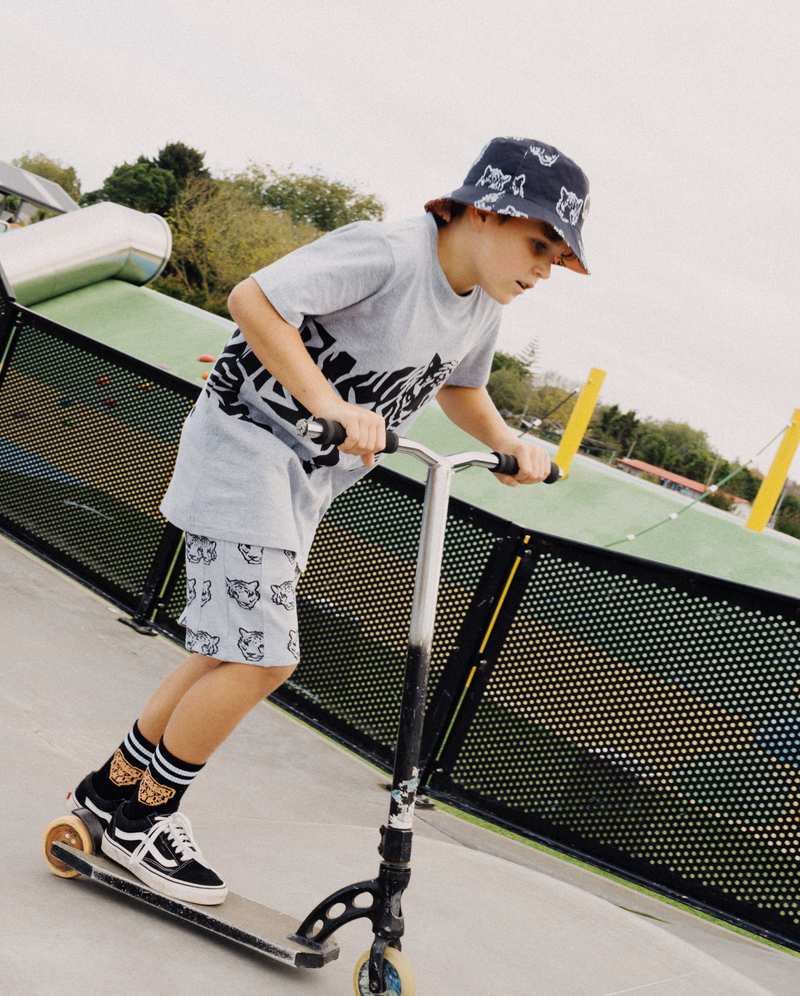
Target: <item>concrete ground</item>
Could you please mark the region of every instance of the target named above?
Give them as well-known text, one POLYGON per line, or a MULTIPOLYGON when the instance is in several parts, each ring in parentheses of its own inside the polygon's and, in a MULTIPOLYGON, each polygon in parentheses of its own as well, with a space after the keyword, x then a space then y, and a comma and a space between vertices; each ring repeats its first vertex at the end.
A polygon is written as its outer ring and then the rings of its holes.
MULTIPOLYGON (((0 641, 4 665, 0 718, 4 735, 3 795, 9 803, 9 823, 4 837, 0 918, 0 993, 18 996, 110 996, 129 992, 185 994, 351 994, 353 965, 372 939, 365 920, 339 931, 340 959, 321 970, 291 970, 115 894, 85 879, 65 880, 51 875, 41 858, 39 841, 46 823, 66 812, 65 795, 117 745, 157 682, 182 658, 182 650, 164 639, 143 637, 118 622, 114 607, 15 545, 0 538, 0 641)), ((496 993, 545 996, 800 996, 800 962, 791 954, 736 933, 570 863, 437 810, 418 813, 411 885, 403 901, 407 927, 404 949, 416 972, 421 996, 496 993)), ((188 794, 185 807, 205 853, 235 891, 300 918, 334 889, 377 874, 377 829, 387 813, 386 777, 266 702, 257 707, 213 759, 188 794)))

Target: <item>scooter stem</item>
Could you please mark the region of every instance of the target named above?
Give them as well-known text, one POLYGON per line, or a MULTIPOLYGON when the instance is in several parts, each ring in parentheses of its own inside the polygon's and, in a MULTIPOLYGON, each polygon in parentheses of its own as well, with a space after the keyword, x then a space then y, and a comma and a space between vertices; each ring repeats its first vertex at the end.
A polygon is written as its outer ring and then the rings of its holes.
MULTIPOLYGON (((389 828, 410 833, 413 825, 414 807, 419 780, 419 768, 426 695, 445 536, 452 465, 444 461, 429 466, 421 528, 419 551, 409 633, 409 638, 390 805, 389 828)), ((410 842, 403 850, 403 860, 408 861, 410 842)))

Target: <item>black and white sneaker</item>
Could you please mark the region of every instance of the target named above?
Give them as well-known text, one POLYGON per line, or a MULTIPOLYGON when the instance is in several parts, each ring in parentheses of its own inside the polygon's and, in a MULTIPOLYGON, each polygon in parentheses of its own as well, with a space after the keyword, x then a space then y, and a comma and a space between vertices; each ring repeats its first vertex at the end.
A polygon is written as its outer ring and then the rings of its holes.
POLYGON ((77 788, 67 796, 68 801, 74 810, 80 808, 86 809, 93 813, 100 822, 103 830, 107 828, 121 800, 108 800, 98 795, 94 788, 92 780, 92 773, 89 773, 81 782, 77 788))
POLYGON ((108 857, 129 870, 152 889, 178 900, 205 905, 216 905, 223 902, 228 892, 227 886, 211 868, 193 839, 191 825, 187 817, 180 812, 150 815, 141 820, 132 821, 125 818, 120 809, 115 814, 103 836, 102 850, 108 857))

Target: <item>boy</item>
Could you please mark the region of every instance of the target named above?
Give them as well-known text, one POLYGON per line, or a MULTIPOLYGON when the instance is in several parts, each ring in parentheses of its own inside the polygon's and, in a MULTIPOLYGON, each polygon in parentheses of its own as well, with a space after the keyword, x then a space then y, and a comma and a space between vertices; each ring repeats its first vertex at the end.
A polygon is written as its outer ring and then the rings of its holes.
POLYGON ((515 455, 520 467, 515 478, 497 475, 507 486, 540 482, 550 470, 547 452, 519 440, 500 417, 486 391, 502 306, 549 276, 552 264, 587 273, 580 231, 588 204, 588 181, 581 170, 552 146, 524 139, 494 139, 484 148, 459 189, 427 204, 425 216, 401 223, 362 222, 339 229, 264 268, 234 288, 228 304, 238 327, 216 364, 201 397, 185 423, 173 477, 161 507, 164 515, 187 533, 186 648, 193 653, 160 685, 121 745, 99 770, 88 774, 74 792, 75 802, 94 811, 105 827, 102 851, 154 888, 181 900, 212 905, 223 901, 228 888, 206 862, 178 805, 184 792, 212 754, 251 709, 290 676, 299 659, 294 591, 320 520, 333 498, 365 474, 384 445, 386 426, 402 434, 434 395, 449 418, 491 449, 515 455), (344 445, 322 449, 295 434, 295 422, 309 416, 339 421, 348 431, 344 445))

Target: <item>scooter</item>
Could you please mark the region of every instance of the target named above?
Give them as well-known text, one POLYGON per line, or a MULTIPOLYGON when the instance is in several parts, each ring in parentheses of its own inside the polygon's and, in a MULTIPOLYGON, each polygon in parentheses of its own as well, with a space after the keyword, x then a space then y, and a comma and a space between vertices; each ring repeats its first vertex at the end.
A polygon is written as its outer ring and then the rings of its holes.
MULTIPOLYGON (((94 814, 83 808, 52 822, 43 833, 42 850, 49 869, 63 878, 85 875, 106 886, 257 951, 274 960, 296 967, 318 968, 339 957, 334 932, 355 919, 366 918, 371 922, 374 937, 371 949, 359 959, 354 972, 355 996, 416 996, 416 981, 412 967, 400 950, 404 926, 401 899, 410 879, 414 811, 418 786, 422 731, 452 473, 467 467, 481 467, 513 477, 519 470, 515 458, 506 454, 471 452, 440 456, 423 445, 388 432, 385 453, 403 452, 418 459, 428 467, 406 662, 388 820, 381 828, 379 876, 341 888, 320 902, 301 922, 230 892, 220 907, 205 907, 176 900, 150 889, 125 869, 100 854, 102 829, 94 814)), ((343 444, 347 435, 341 425, 325 420, 303 420, 297 424, 297 433, 323 446, 343 444)), ((561 479, 561 470, 553 463, 545 484, 561 479)))

